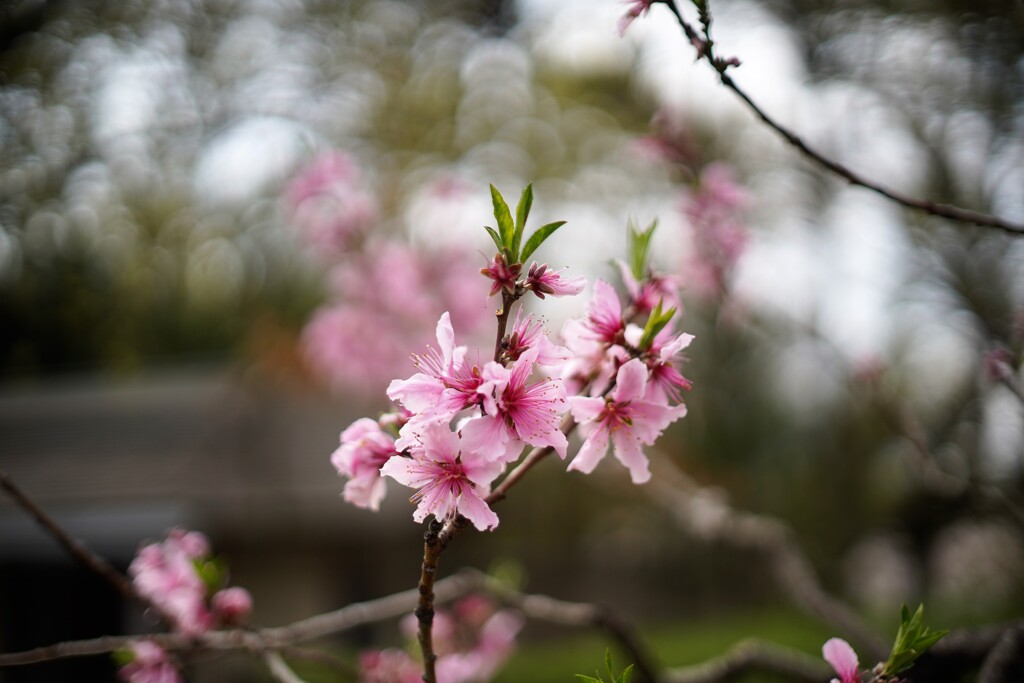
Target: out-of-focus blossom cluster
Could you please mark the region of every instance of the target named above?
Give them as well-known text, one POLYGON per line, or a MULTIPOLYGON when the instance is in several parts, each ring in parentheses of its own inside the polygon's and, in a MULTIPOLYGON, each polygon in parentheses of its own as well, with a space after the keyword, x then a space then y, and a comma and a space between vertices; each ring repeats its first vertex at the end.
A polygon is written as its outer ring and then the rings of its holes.
POLYGON ((713 163, 704 168, 695 187, 688 193, 683 202, 683 211, 691 227, 692 249, 684 270, 686 282, 696 295, 715 300, 727 293, 732 273, 747 244, 748 236, 742 213, 749 202, 748 194, 737 182, 731 168, 723 163, 713 163))
POLYGON ((134 643, 120 655, 128 661, 118 670, 118 678, 126 683, 181 683, 183 680, 177 668, 169 658, 165 650, 151 641, 143 640, 134 643))
MULTIPOLYGON (((434 650, 438 657, 436 663, 437 679, 449 683, 485 683, 493 678, 514 649, 516 636, 523 626, 523 616, 514 610, 498 610, 490 600, 481 596, 469 596, 454 605, 451 611, 439 609, 435 614, 432 633, 434 650)), ((380 651, 368 651, 360 655, 359 683, 421 683, 423 666, 404 649, 387 649, 380 651)), ((415 615, 409 615, 402 623, 403 634, 412 642, 416 640, 417 624, 415 615)))
MULTIPOLYGON (((562 345, 549 340, 538 320, 519 311, 493 351, 473 351, 457 342, 451 315, 445 312, 435 326, 436 346, 413 358, 417 373, 391 382, 386 394, 401 410, 377 422, 363 417, 343 432, 332 461, 340 474, 348 478, 344 498, 359 506, 376 510, 384 494, 383 475, 416 490, 414 520, 423 521, 430 515, 447 522, 460 514, 480 530, 495 528, 499 519, 487 502, 493 482, 523 455, 525 446, 551 450, 564 459, 568 457, 567 412, 579 425, 584 441, 568 468, 589 474, 611 447, 616 458, 629 469, 633 482, 645 483, 651 475, 643 446, 653 444, 668 425, 687 413, 680 393, 691 386, 678 368, 692 336, 672 331, 679 298, 673 280, 655 275, 644 265, 627 281, 628 299, 623 303, 611 284, 598 280, 584 317, 565 322, 562 345)), ((502 306, 510 306, 531 290, 539 297, 571 295, 584 289, 583 279, 566 279, 546 265, 534 263, 524 276, 522 267, 500 253, 482 273, 496 283, 491 292, 502 292, 502 306)), ((476 296, 472 288, 464 296, 476 296)))
POLYGON ((491 313, 482 297, 465 296, 478 283, 472 263, 477 256, 468 250, 449 246, 413 246, 378 229, 380 222, 378 203, 362 185, 356 166, 350 158, 336 151, 318 158, 292 182, 285 194, 292 221, 327 268, 328 298, 313 315, 302 333, 303 353, 314 372, 328 384, 349 389, 379 391, 393 375, 394 369, 408 357, 410 345, 427 343, 438 310, 449 310, 461 328, 475 332, 491 313))
MULTIPOLYGON (((208 539, 202 533, 175 528, 171 530, 163 541, 142 546, 128 568, 134 591, 149 603, 176 631, 195 637, 218 626, 241 624, 252 611, 252 598, 248 591, 239 587, 225 587, 226 572, 221 564, 212 557, 208 539)), ((121 679, 130 683, 175 683, 181 680, 176 667, 162 648, 152 641, 135 642, 125 654, 128 661, 118 672, 121 679)))
POLYGON ((241 623, 252 609, 252 598, 244 588, 223 588, 224 571, 211 556, 208 539, 200 532, 172 529, 162 542, 143 546, 128 567, 135 591, 157 609, 160 615, 168 619, 176 630, 189 635, 197 635, 222 625, 241 623))

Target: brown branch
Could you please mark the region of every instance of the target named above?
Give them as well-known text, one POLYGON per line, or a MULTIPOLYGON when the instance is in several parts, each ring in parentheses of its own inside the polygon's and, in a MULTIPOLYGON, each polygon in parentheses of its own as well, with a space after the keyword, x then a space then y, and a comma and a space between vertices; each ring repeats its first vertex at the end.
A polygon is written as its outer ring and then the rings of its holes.
POLYGON ((20 489, 6 472, 0 469, 0 485, 22 509, 30 515, 77 561, 112 585, 123 596, 129 600, 140 599, 134 590, 130 581, 103 558, 97 555, 72 536, 53 518, 20 489))
POLYGON ((662 0, 673 13, 688 39, 697 47, 698 58, 707 62, 716 72, 721 83, 736 94, 753 114, 804 156, 819 166, 844 179, 851 184, 874 192, 904 207, 947 219, 998 229, 1015 236, 1024 235, 1024 224, 1015 223, 986 213, 921 199, 887 188, 868 178, 849 169, 812 148, 797 135, 765 112, 728 74, 727 70, 735 64, 714 55, 714 44, 709 32, 710 18, 706 9, 708 0, 703 0, 705 9, 702 15, 708 17, 703 38, 684 18, 673 0, 662 0))
POLYGON ((805 653, 775 644, 752 639, 740 642, 724 654, 696 665, 670 670, 665 678, 665 683, 718 683, 749 672, 763 672, 780 674, 789 680, 810 683, 820 683, 827 679, 830 670, 823 661, 805 653))
POLYGON ((771 560, 771 567, 778 583, 798 607, 832 625, 848 636, 874 661, 886 659, 888 648, 871 627, 848 606, 825 590, 812 565, 798 544, 790 527, 777 518, 740 511, 733 508, 716 492, 700 487, 684 473, 673 466, 667 457, 656 459, 662 471, 647 485, 652 497, 671 513, 681 527, 699 537, 765 553, 771 560))
POLYGON ((263 658, 272 675, 281 683, 305 683, 288 665, 277 651, 268 651, 263 653, 263 658))

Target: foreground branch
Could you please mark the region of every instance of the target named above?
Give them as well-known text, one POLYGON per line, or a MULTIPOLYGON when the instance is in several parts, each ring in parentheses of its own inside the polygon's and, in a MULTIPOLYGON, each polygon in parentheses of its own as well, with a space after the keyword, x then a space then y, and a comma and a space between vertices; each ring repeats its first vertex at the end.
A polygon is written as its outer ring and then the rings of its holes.
MULTIPOLYGON (((887 188, 870 179, 851 170, 811 148, 796 134, 767 114, 728 74, 727 70, 736 63, 717 57, 714 52, 714 44, 707 29, 710 19, 705 24, 705 31, 702 37, 683 17, 674 0, 663 0, 673 13, 690 42, 697 46, 698 59, 704 59, 716 72, 721 83, 736 94, 758 118, 804 156, 819 166, 844 179, 851 184, 867 189, 907 208, 951 220, 997 229, 1016 236, 1024 234, 1024 225, 1016 223, 985 213, 921 199, 887 188)), ((705 10, 703 18, 709 16, 705 10)))

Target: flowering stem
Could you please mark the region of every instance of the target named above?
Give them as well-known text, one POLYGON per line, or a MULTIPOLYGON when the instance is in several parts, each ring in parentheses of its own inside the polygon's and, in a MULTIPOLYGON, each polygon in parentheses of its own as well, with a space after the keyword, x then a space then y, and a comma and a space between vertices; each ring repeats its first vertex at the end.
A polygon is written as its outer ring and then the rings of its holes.
POLYGON ((503 351, 503 341, 506 335, 507 325, 512 306, 518 298, 515 294, 511 294, 502 289, 502 305, 500 310, 496 312, 497 322, 497 330, 495 343, 494 362, 500 363, 501 355, 503 351))
POLYGON ((418 623, 418 639, 424 662, 423 682, 428 683, 437 683, 435 666, 437 657, 432 645, 432 627, 434 615, 434 586, 439 559, 444 547, 440 541, 440 535, 443 525, 433 517, 428 523, 424 538, 424 553, 419 584, 419 600, 415 613, 418 623))

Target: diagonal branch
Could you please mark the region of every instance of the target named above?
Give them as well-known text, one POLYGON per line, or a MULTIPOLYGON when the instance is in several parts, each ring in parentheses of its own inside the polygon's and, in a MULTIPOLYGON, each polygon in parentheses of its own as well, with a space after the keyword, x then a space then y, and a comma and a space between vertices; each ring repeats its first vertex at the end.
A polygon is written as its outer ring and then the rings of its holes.
POLYGON ((4 471, 0 469, 0 485, 20 507, 30 515, 72 556, 80 563, 107 581, 123 596, 129 600, 139 599, 128 579, 103 558, 95 554, 79 541, 71 536, 61 525, 16 485, 12 478, 4 471))
POLYGON ((996 216, 948 204, 939 203, 921 199, 893 190, 851 170, 810 147, 802 138, 765 112, 726 72, 730 67, 735 65, 735 61, 718 57, 714 52, 714 43, 710 35, 710 16, 707 9, 707 0, 702 0, 704 28, 703 36, 684 18, 674 0, 662 0, 673 13, 688 39, 697 48, 698 58, 707 62, 716 72, 721 83, 739 97, 753 114, 804 156, 819 166, 844 179, 851 184, 867 189, 907 208, 956 221, 997 229, 1015 236, 1024 235, 1024 224, 1015 223, 996 216))

